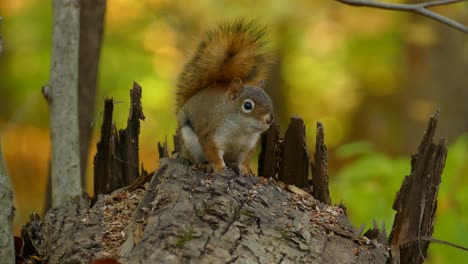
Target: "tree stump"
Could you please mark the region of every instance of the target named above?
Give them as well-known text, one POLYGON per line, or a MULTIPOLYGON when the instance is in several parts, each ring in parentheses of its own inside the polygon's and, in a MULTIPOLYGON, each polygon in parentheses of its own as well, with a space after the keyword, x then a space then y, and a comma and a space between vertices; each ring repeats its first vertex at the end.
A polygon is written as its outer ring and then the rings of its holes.
POLYGON ((100 196, 92 208, 86 195, 79 197, 49 211, 43 220, 35 219, 25 228, 39 255, 48 263, 84 263, 101 258, 113 258, 123 263, 320 263, 386 263, 389 256, 387 248, 358 235, 358 231, 349 224, 341 208, 316 203, 312 196, 297 188, 268 179, 251 176, 240 176, 231 171, 208 174, 190 167, 180 160, 162 159, 160 168, 153 176, 151 182, 132 191, 120 189, 109 195, 100 196))

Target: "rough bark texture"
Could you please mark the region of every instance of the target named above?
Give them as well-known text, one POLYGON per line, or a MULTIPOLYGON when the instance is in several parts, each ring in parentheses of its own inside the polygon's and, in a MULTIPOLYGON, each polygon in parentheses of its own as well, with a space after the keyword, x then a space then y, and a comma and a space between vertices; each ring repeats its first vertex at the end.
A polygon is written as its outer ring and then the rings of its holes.
POLYGON ((122 161, 119 154, 119 142, 117 130, 114 123, 112 122, 113 110, 113 99, 106 99, 104 109, 103 122, 101 128, 101 138, 97 145, 97 152, 94 158, 94 193, 96 197, 99 194, 107 194, 117 189, 125 186, 123 177, 122 166, 122 161))
POLYGON ((143 112, 141 103, 142 89, 140 85, 134 82, 133 87, 130 91, 131 103, 126 130, 119 130, 120 150, 121 160, 125 161, 123 164, 124 185, 130 185, 133 181, 139 177, 139 143, 140 121, 145 119, 143 112))
POLYGON ((423 139, 418 149, 418 154, 412 155, 411 164, 411 174, 405 178, 394 202, 393 209, 397 211, 389 241, 392 249, 392 263, 423 263, 427 255, 427 250, 429 245, 429 241, 422 241, 420 237, 431 237, 433 232, 435 216, 437 205, 437 197, 442 173, 445 163, 447 152, 445 139, 442 139, 438 145, 433 143, 433 139, 439 115, 437 112, 434 117, 431 118, 423 139))
POLYGON ((307 149, 306 142, 305 125, 302 119, 296 116, 291 118, 289 126, 285 134, 285 137, 283 145, 283 155, 280 162, 279 177, 280 180, 288 184, 293 184, 301 188, 307 187, 308 183, 309 155, 307 149))
POLYGON ((261 151, 259 157, 258 174, 259 176, 275 178, 278 170, 278 149, 279 133, 279 129, 278 127, 274 122, 262 136, 261 139, 261 151))
POLYGON ((91 124, 93 119, 97 86, 98 69, 100 56, 100 52, 104 26, 104 19, 106 7, 106 0, 80 0, 80 17, 79 62, 78 93, 78 97, 80 142, 81 179, 83 188, 85 187, 86 172, 89 148, 92 130, 91 124))
POLYGON ((179 134, 177 130, 176 132, 173 136, 173 141, 174 149, 172 153, 170 154, 181 153, 181 144, 179 138, 179 134))
POLYGON ((158 142, 158 148, 159 158, 167 158, 169 157, 169 153, 168 148, 167 137, 164 142, 161 144, 162 143, 158 142))
MULTIPOLYGON (((142 111, 141 100, 141 87, 135 83, 130 92, 131 102, 127 127, 118 132, 116 127, 112 120, 114 103, 112 99, 105 99, 103 122, 101 129, 101 138, 97 145, 97 152, 94 158, 94 192, 95 198, 100 194, 107 194, 119 188, 133 184, 140 175, 139 170, 139 165, 138 146, 139 140, 140 120, 145 118, 142 111)), ((167 140, 164 145, 165 151, 165 157, 168 157, 167 140)), ((142 175, 144 175, 144 169, 142 168, 142 175)), ((163 150, 160 148, 160 155, 163 150)))
POLYGON ((56 206, 71 197, 81 194, 81 174, 79 153, 78 104, 78 64, 79 30, 79 2, 76 0, 53 0, 53 29, 50 80, 48 86, 43 88, 43 93, 49 105, 52 151, 51 159, 52 197, 52 205, 56 206))
POLYGON ((29 228, 31 237, 35 237, 33 244, 47 263, 87 263, 91 260, 103 257, 118 258, 121 263, 316 263, 386 263, 389 251, 381 245, 369 243, 368 239, 356 235, 356 230, 350 226, 341 209, 316 203, 312 196, 293 187, 284 186, 272 180, 250 176, 241 176, 229 171, 209 175, 192 169, 179 160, 162 159, 160 168, 146 187, 141 192, 138 206, 134 207, 133 216, 122 220, 126 210, 107 208, 114 205, 104 202, 109 199, 118 204, 126 200, 118 197, 134 197, 122 189, 108 196, 101 196, 93 208, 89 208, 87 199, 80 197, 50 211, 43 221, 35 221, 39 229, 29 228), (110 249, 106 245, 109 224, 119 226, 113 243, 118 250, 110 249), (107 218, 109 209, 113 218, 107 218))
POLYGON ((3 159, 2 150, 0 144, 0 224, 0 263, 10 264, 11 263, 15 263, 15 257, 13 235, 13 195, 10 180, 7 174, 6 168, 3 159))
POLYGON ((317 122, 316 143, 315 151, 314 156, 314 160, 311 164, 312 170, 312 182, 313 190, 312 195, 318 200, 326 204, 331 205, 331 198, 329 193, 328 180, 328 157, 327 150, 326 146, 324 142, 324 136, 323 125, 321 122, 317 122))
POLYGON ((58 207, 50 209, 42 221, 37 215, 32 215, 30 221, 24 228, 26 235, 31 241, 34 248, 38 255, 45 257, 45 263, 87 263, 90 261, 84 261, 94 257, 102 248, 102 241, 101 236, 104 231, 101 224, 103 220, 102 208, 104 199, 100 201, 93 207, 97 209, 89 208, 90 202, 86 194, 72 198, 63 203, 58 207))

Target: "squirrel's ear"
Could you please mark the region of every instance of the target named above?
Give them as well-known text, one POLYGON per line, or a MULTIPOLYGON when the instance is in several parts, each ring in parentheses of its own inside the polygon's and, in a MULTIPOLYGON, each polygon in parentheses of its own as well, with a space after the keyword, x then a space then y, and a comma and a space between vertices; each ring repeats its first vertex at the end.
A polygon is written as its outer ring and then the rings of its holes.
POLYGON ((262 89, 266 88, 265 87, 265 82, 266 81, 263 80, 259 81, 259 82, 257 86, 262 89))
POLYGON ((235 100, 243 90, 244 87, 243 84, 242 80, 240 78, 236 77, 231 82, 228 89, 228 93, 229 97, 231 100, 235 100))

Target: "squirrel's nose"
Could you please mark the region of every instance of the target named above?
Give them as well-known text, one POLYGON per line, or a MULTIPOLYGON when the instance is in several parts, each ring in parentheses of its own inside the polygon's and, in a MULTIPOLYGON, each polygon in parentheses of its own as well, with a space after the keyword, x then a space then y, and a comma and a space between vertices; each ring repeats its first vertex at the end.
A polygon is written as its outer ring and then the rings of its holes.
POLYGON ((269 114, 267 115, 265 120, 267 124, 271 124, 274 120, 274 116, 271 114, 269 114))

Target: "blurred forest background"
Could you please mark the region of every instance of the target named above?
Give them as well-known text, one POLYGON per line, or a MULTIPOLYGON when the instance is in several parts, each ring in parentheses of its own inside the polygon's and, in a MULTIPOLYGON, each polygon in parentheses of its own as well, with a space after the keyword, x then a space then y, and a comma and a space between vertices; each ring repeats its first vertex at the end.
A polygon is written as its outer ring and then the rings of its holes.
MULTIPOLYGON (((385 221, 388 230, 392 225, 394 212, 391 208, 396 192, 410 169, 410 154, 416 152, 428 119, 438 108, 442 112, 437 136, 447 138, 449 143, 448 157, 440 191, 434 237, 468 246, 468 35, 423 17, 399 12, 346 6, 330 0, 186 1, 152 0, 108 0, 99 74, 98 95, 93 127, 94 132, 87 170, 88 180, 92 175, 92 162, 102 117, 103 99, 112 96, 118 103, 114 109, 117 126, 124 128, 129 108, 129 90, 134 80, 143 86, 143 108, 146 118, 141 128, 141 159, 148 170, 157 168, 157 143, 175 132, 174 89, 177 76, 201 32, 223 19, 240 17, 255 18, 267 25, 278 61, 268 82, 268 91, 274 100, 277 119, 283 132, 290 115, 299 114, 307 123, 308 146, 311 151, 315 140, 315 121, 324 122, 326 140, 330 156, 331 195, 334 203, 341 201, 348 207, 348 215, 358 228, 363 222, 370 228, 373 219, 385 221)), ((52 0, 7 0, 0 2, 0 14, 3 18, 1 31, 4 41, 4 53, 0 59, 0 138, 14 189, 16 234, 27 220, 30 211, 43 212, 50 147, 47 104, 41 94, 41 88, 49 79, 52 21, 52 0)), ((468 253, 445 246, 431 244, 429 263, 460 263, 468 257, 468 253)), ((468 24, 468 2, 434 8, 438 12, 463 23, 468 24)), ((92 186, 88 183, 87 189, 91 194, 92 186)))

